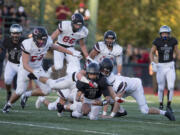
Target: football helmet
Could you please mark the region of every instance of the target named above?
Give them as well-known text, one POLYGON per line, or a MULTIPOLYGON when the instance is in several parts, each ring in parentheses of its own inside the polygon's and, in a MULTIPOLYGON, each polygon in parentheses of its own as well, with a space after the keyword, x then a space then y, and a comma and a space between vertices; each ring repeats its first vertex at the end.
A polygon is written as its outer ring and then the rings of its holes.
POLYGON ((93 80, 97 80, 95 79, 99 78, 100 70, 100 68, 98 64, 94 63, 90 63, 86 69, 86 71, 88 79, 93 80), (93 78, 92 78, 88 75, 97 75, 93 78))
POLYGON ((74 13, 76 14, 73 14, 71 18, 72 28, 73 32, 77 32, 78 31, 82 28, 84 24, 84 20, 82 15, 78 13, 74 13))
POLYGON ((166 40, 170 37, 171 29, 169 26, 165 25, 164 25, 160 27, 159 32, 159 33, 162 39, 163 38, 165 40, 166 40), (168 36, 162 36, 162 33, 168 33, 168 36))
POLYGON ((113 64, 112 60, 108 58, 104 58, 100 64, 100 70, 101 74, 107 77, 110 75, 113 69, 113 64))
POLYGON ((10 35, 12 39, 12 41, 17 42, 18 42, 22 34, 22 30, 23 30, 21 25, 17 24, 12 24, 10 27, 10 35))
POLYGON ((115 32, 111 30, 109 30, 105 32, 104 35, 104 41, 107 46, 111 47, 115 44, 117 37, 115 32))
POLYGON ((38 27, 34 29, 32 34, 33 40, 37 46, 39 48, 45 46, 47 42, 48 36, 47 30, 43 27, 38 27))

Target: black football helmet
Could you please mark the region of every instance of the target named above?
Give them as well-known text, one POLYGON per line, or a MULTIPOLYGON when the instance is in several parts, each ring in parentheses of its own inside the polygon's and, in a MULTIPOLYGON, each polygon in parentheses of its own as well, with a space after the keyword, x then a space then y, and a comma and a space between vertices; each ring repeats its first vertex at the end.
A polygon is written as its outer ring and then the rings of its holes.
POLYGON ((101 74, 107 77, 110 75, 113 69, 113 64, 112 60, 108 58, 104 58, 100 64, 100 70, 101 74))
POLYGON ((17 24, 12 24, 10 27, 10 35, 12 39, 13 42, 18 42, 22 34, 22 30, 23 30, 21 25, 17 24))
POLYGON ((111 47, 115 44, 117 37, 115 32, 111 30, 109 30, 105 32, 104 35, 104 41, 107 46, 111 47), (108 38, 113 40, 111 41, 106 40, 109 39, 108 38))
POLYGON ((97 75, 95 79, 99 78, 100 70, 100 68, 98 64, 94 63, 90 63, 86 69, 87 76, 90 80, 95 80, 90 78, 89 78, 89 74, 92 74, 97 75))
POLYGON ((78 31, 82 28, 84 24, 84 20, 82 15, 78 13, 76 13, 72 15, 71 20, 73 32, 77 32, 78 31), (80 27, 75 26, 75 24, 79 26, 80 27))
POLYGON ((33 40, 37 46, 39 48, 45 46, 47 42, 48 36, 47 30, 43 27, 38 27, 34 29, 32 34, 33 40))

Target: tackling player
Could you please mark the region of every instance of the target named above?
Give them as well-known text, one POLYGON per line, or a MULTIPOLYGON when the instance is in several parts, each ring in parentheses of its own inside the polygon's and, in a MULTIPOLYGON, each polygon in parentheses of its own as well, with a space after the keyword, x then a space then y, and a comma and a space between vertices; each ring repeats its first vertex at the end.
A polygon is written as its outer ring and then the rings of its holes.
MULTIPOLYGON (((17 84, 17 88, 15 92, 13 94, 10 99, 5 105, 3 109, 3 113, 7 113, 11 107, 12 104, 18 100, 21 95, 25 92, 27 88, 27 84, 29 79, 33 79, 33 80, 37 79, 36 82, 38 85, 40 87, 32 91, 29 91, 25 96, 25 97, 30 96, 43 96, 47 95, 51 91, 50 87, 38 81, 39 76, 46 75, 42 67, 42 62, 44 57, 49 49, 52 48, 52 49, 73 55, 79 57, 79 54, 76 54, 74 51, 73 53, 70 51, 61 46, 54 45, 52 41, 51 37, 49 37, 46 29, 42 27, 38 27, 33 30, 32 38, 27 39, 23 41, 21 47, 22 51, 22 55, 18 72, 17 84)), ((24 98, 25 101, 28 98, 24 98)), ((21 103, 22 107, 24 107, 23 103, 22 105, 21 103)))

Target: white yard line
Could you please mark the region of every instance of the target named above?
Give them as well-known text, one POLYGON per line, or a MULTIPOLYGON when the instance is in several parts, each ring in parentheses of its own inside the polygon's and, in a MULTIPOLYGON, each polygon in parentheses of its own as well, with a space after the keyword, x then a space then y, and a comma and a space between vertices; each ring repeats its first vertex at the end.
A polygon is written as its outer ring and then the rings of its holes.
POLYGON ((60 130, 70 131, 79 132, 88 133, 97 134, 108 135, 112 135, 113 133, 104 132, 89 130, 75 130, 68 128, 58 127, 48 126, 35 124, 21 123, 10 121, 0 121, 0 124, 8 124, 22 126, 36 127, 40 128, 44 128, 48 129, 46 128, 60 130))

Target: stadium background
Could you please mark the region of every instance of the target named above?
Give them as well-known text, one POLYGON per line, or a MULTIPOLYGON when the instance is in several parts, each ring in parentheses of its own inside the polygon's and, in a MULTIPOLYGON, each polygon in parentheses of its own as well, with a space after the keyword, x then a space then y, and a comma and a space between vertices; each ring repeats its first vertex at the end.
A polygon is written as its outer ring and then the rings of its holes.
MULTIPOLYGON (((180 14, 178 14, 180 10, 180 0, 133 0, 108 0, 65 0, 65 4, 68 6, 72 13, 76 10, 80 2, 84 2, 91 13, 91 18, 88 25, 89 33, 88 37, 86 42, 89 50, 93 47, 94 43, 99 40, 103 40, 103 33, 109 29, 113 30, 117 33, 118 43, 123 46, 125 52, 129 43, 134 47, 144 49, 148 51, 152 44, 153 39, 158 36, 158 30, 161 25, 169 25, 172 29, 172 36, 175 36, 180 42, 180 27, 177 26, 180 22, 180 14)), ((28 16, 29 24, 28 26, 24 27, 26 34, 30 33, 32 29, 36 26, 41 25, 45 26, 50 34, 56 29, 57 25, 57 21, 55 15, 55 10, 57 6, 59 6, 62 0, 33 0, 29 1, 25 0, 5 0, 3 5, 14 5, 14 7, 23 6, 28 16)), ((133 77, 133 76, 141 78, 145 87, 152 88, 153 86, 153 78, 149 73, 149 63, 123 63, 123 70, 122 74, 128 76, 133 77)), ((175 88, 176 90, 180 89, 180 84, 178 83, 180 80, 180 65, 178 61, 176 63, 176 70, 177 78, 175 88)), ((52 52, 49 52, 49 54, 45 60, 44 63, 46 70, 52 63, 52 52)), ((4 28, 2 27, 3 37, 5 36, 4 28)), ((8 23, 6 22, 2 22, 3 27, 4 23, 8 23)))

